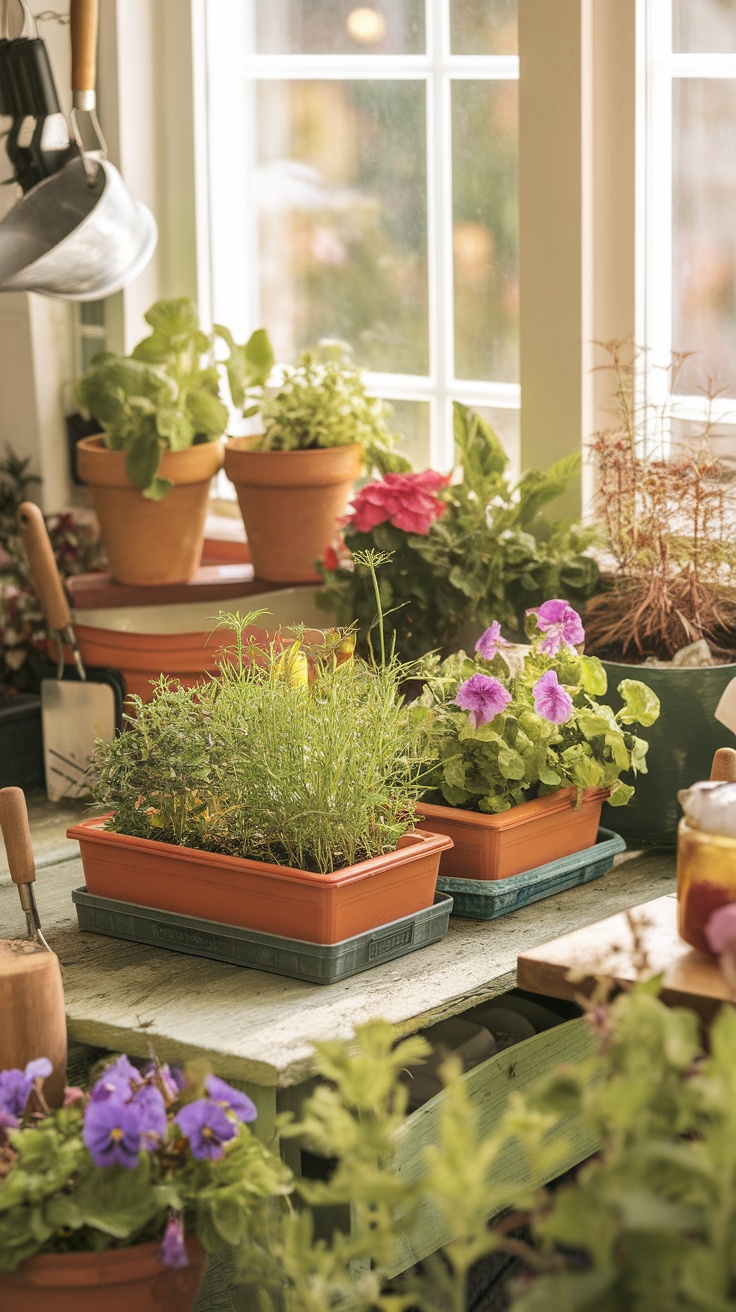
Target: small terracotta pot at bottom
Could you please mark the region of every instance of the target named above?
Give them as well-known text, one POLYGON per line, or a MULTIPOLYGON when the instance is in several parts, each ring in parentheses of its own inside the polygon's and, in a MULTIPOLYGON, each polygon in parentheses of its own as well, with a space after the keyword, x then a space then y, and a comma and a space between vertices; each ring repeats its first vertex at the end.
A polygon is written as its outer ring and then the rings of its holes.
POLYGON ((3 1312, 189 1312, 201 1287, 207 1260, 206 1255, 195 1237, 189 1234, 185 1240, 190 1263, 185 1267, 175 1269, 164 1266, 159 1259, 159 1241, 96 1253, 85 1252, 41 1255, 25 1262, 13 1273, 0 1274, 0 1307, 3 1312))
POLYGON ((417 808, 420 830, 447 835, 453 839, 453 848, 443 854, 440 873, 444 877, 485 880, 501 879, 523 873, 538 866, 583 850, 596 842, 603 802, 608 795, 608 790, 592 788, 584 790, 581 806, 575 810, 577 789, 561 789, 544 797, 525 802, 499 814, 488 814, 440 805, 420 803, 417 808))

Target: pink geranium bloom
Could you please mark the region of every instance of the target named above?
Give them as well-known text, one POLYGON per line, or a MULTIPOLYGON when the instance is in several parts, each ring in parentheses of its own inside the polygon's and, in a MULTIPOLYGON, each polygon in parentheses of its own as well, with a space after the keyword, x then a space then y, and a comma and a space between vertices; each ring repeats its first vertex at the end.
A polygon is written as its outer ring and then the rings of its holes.
POLYGON ((564 687, 560 686, 556 671, 550 669, 538 680, 533 689, 533 694, 536 712, 551 723, 560 724, 567 722, 573 714, 573 703, 571 697, 564 687))
POLYGON ((494 621, 484 632, 475 644, 475 651, 484 659, 490 661, 495 657, 500 646, 509 646, 509 642, 500 635, 500 622, 494 621))
POLYGON ((435 494, 449 482, 449 477, 430 470, 420 473, 398 474, 389 472, 380 480, 365 486, 351 503, 353 515, 347 522, 360 532, 368 532, 386 521, 405 532, 426 536, 433 522, 444 513, 446 506, 435 494))
POLYGON ((482 725, 490 722, 501 713, 512 699, 510 693, 499 680, 481 673, 475 673, 459 687, 455 700, 456 704, 470 713, 471 722, 476 729, 482 725))
POLYGON ((579 615, 564 599, 550 599, 538 608, 529 609, 525 614, 535 616, 538 630, 545 635, 540 645, 540 651, 554 657, 563 645, 573 648, 585 640, 585 632, 579 615))

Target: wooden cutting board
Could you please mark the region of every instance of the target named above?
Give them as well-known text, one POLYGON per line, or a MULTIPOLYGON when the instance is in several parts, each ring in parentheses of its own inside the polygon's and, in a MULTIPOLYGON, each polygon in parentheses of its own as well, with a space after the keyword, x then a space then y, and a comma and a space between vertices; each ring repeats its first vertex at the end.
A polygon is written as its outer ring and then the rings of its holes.
POLYGON ((669 1005, 685 1005, 695 1010, 708 1022, 723 1002, 736 1001, 715 961, 700 954, 681 941, 677 933, 677 899, 672 893, 566 935, 520 955, 517 964, 517 981, 520 988, 552 997, 575 1000, 592 995, 597 977, 607 976, 619 985, 626 985, 659 973, 663 975, 662 997, 669 1005))

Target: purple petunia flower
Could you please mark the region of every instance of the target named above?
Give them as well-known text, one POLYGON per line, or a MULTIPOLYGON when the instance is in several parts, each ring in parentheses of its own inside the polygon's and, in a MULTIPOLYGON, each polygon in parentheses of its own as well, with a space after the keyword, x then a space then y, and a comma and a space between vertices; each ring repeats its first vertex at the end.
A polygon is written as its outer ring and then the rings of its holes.
POLYGON ((509 646, 509 642, 500 635, 500 622, 494 621, 484 632, 475 644, 475 651, 484 659, 490 661, 495 657, 500 646, 509 646))
POLYGON ((125 1099, 129 1098, 134 1087, 143 1083, 143 1075, 132 1065, 127 1056, 123 1055, 105 1069, 102 1075, 91 1091, 91 1097, 94 1101, 103 1100, 112 1097, 125 1099))
POLYGON ((83 1141, 97 1167, 116 1165, 132 1170, 137 1164, 142 1146, 142 1109, 112 1096, 91 1101, 85 1110, 83 1128, 83 1141))
POLYGON ((189 1265, 189 1260, 185 1245, 183 1221, 181 1212, 171 1211, 168 1217, 166 1226, 159 1252, 159 1260, 168 1267, 179 1268, 189 1265))
POLYGON ((19 1122, 22 1117, 35 1082, 38 1079, 43 1080, 52 1073, 52 1063, 46 1058, 38 1058, 28 1063, 23 1071, 14 1067, 0 1072, 0 1109, 19 1122))
POLYGON ((210 1074, 205 1081, 205 1087, 211 1099, 224 1109, 232 1112, 243 1122, 249 1122, 255 1120, 257 1116, 257 1110, 253 1102, 243 1093, 235 1089, 220 1078, 210 1074))
POLYGON ((459 687, 455 700, 456 704, 470 713, 470 718, 474 728, 490 722, 505 708, 512 699, 510 693, 498 679, 481 673, 475 673, 459 687))
POLYGON ((574 647, 584 641, 585 633, 579 614, 564 599, 551 599, 538 608, 528 610, 525 614, 535 616, 538 629, 545 636, 540 644, 540 650, 549 656, 555 656, 562 646, 574 647))
POLYGON ((533 694, 536 712, 551 723, 560 724, 567 722, 573 714, 573 702, 568 692, 559 683, 556 671, 550 669, 537 681, 532 690, 533 694))
POLYGON ((187 1104, 180 1110, 175 1119, 184 1135, 189 1141, 192 1154, 196 1159, 220 1159, 223 1155, 223 1144, 234 1137, 238 1131, 221 1106, 210 1099, 201 1098, 187 1104))

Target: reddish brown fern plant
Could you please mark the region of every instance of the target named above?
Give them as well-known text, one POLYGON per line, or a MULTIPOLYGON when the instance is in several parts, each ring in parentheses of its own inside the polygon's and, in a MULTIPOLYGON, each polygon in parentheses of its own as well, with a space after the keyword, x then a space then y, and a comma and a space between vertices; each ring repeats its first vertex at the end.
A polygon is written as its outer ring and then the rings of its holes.
POLYGON ((668 375, 665 400, 652 400, 653 367, 648 363, 645 351, 625 339, 601 344, 609 357, 600 368, 612 374, 614 400, 613 426, 595 433, 589 444, 596 472, 595 508, 606 538, 610 572, 604 575, 604 590, 587 603, 585 617, 587 649, 609 657, 640 661, 648 657, 668 659, 686 645, 705 638, 716 655, 732 654, 736 644, 736 481, 728 465, 713 453, 711 406, 717 392, 708 390, 708 413, 695 437, 685 445, 671 443, 669 398, 685 356, 674 354, 666 371, 668 375))

